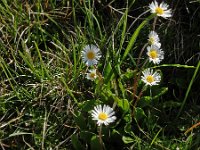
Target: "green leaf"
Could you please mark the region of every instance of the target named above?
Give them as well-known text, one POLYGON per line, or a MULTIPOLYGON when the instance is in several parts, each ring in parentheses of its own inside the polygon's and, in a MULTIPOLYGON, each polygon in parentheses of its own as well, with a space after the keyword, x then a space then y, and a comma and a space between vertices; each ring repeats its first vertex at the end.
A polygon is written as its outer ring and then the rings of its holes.
POLYGON ((105 80, 104 81, 105 84, 107 84, 113 77, 114 76, 112 68, 110 62, 106 65, 103 75, 105 80))
POLYGON ((135 140, 131 137, 123 136, 122 139, 125 144, 133 143, 135 140))
POLYGON ((84 140, 86 142, 90 142, 92 137, 96 135, 95 134, 91 132, 87 131, 81 131, 80 134, 80 138, 84 140))
POLYGON ((75 134, 73 134, 71 138, 72 142, 72 144, 75 150, 85 150, 84 146, 82 145, 78 139, 77 135, 75 134))
POLYGON ((127 123, 124 128, 124 131, 128 134, 133 137, 136 137, 133 131, 133 126, 132 128, 131 122, 129 123, 127 123))
POLYGON ((116 134, 121 136, 121 133, 115 129, 113 129, 111 135, 115 135, 116 134))
POLYGON ((136 76, 137 71, 135 70, 127 69, 125 73, 120 77, 123 79, 130 79, 134 77, 135 74, 136 76))
POLYGON ((77 125, 77 127, 78 125, 80 129, 86 129, 87 128, 83 115, 81 113, 77 113, 76 117, 75 115, 74 118, 75 122, 77 125))
POLYGON ((135 108, 135 114, 134 112, 135 116, 135 117, 137 121, 145 117, 147 117, 145 114, 144 110, 142 108, 138 107, 135 108))
POLYGON ((176 102, 172 100, 171 101, 167 101, 162 104, 163 106, 163 108, 170 108, 168 107, 175 108, 180 107, 182 103, 180 102, 176 102))
POLYGON ((126 90, 123 83, 122 84, 121 79, 118 79, 118 84, 122 94, 123 98, 125 98, 126 90))
POLYGON ((96 135, 92 137, 91 140, 90 145, 91 143, 91 150, 102 150, 102 147, 99 141, 99 139, 96 135))
POLYGON ((79 103, 79 107, 83 110, 81 111, 88 112, 93 109, 97 102, 96 100, 89 100, 85 101, 83 103, 79 103))
POLYGON ((119 97, 114 94, 109 90, 105 91, 104 91, 107 97, 112 97, 113 99, 121 109, 125 112, 129 111, 130 110, 130 106, 128 100, 126 99, 119 99, 119 97))
POLYGON ((149 96, 143 96, 138 102, 138 106, 141 108, 148 106, 149 106, 152 100, 153 99, 149 96))
POLYGON ((128 112, 130 110, 130 106, 128 100, 126 99, 118 99, 117 104, 120 108, 123 108, 121 109, 125 112, 128 112))
POLYGON ((160 88, 156 89, 157 90, 153 92, 155 93, 159 93, 157 95, 153 96, 154 97, 151 99, 156 99, 164 94, 168 91, 168 87, 164 87, 160 88))
POLYGON ((131 114, 126 114, 123 118, 127 123, 131 123, 132 122, 132 118, 131 114))
POLYGON ((116 94, 111 93, 113 92, 108 89, 104 89, 101 94, 102 95, 103 95, 105 100, 108 100, 112 99, 116 101, 117 102, 119 98, 114 95, 116 94))
POLYGON ((124 131, 129 134, 131 131, 132 133, 132 130, 131 123, 127 123, 124 128, 124 131))

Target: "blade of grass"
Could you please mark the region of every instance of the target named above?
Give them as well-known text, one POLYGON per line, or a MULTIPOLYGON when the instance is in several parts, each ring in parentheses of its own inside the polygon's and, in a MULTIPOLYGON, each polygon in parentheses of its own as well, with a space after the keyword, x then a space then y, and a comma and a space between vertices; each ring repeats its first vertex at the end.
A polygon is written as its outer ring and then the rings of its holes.
POLYGON ((156 134, 152 141, 150 145, 151 147, 155 142, 155 141, 159 134, 162 130, 162 127, 156 134))
POLYGON ((195 79, 197 74, 200 69, 200 61, 199 61, 195 70, 192 78, 187 89, 185 96, 180 109, 178 113, 177 118, 179 117, 184 107, 189 94, 189 93, 191 90, 192 85, 195 79))
POLYGON ((194 69, 192 68, 197 68, 195 66, 191 66, 178 64, 165 64, 161 65, 152 67, 153 68, 168 67, 172 67, 183 68, 189 69, 190 68, 194 69))
POLYGON ((35 47, 36 49, 39 57, 41 66, 42 74, 41 74, 43 79, 44 79, 46 74, 49 79, 50 79, 49 71, 48 70, 45 65, 44 60, 43 62, 42 56, 38 47, 37 43, 35 42, 34 41, 35 47))
POLYGON ((9 82, 12 89, 15 93, 18 99, 21 99, 18 92, 17 93, 15 86, 14 88, 13 81, 16 85, 17 83, 14 79, 14 78, 9 70, 9 69, 6 63, 3 59, 2 56, 0 61, 1 63, 0 64, 7 79, 8 79, 8 83, 9 82), (11 80, 12 78, 12 82, 11 80))
POLYGON ((131 38, 125 51, 123 56, 122 57, 122 58, 120 62, 120 66, 125 59, 135 43, 136 40, 141 30, 150 20, 154 18, 155 14, 153 14, 151 15, 144 20, 137 28, 133 34, 131 38))
MULTIPOLYGON (((120 30, 121 25, 124 25, 122 27, 122 31, 121 36, 119 48, 117 52, 117 54, 120 54, 122 48, 125 40, 126 33, 127 23, 128 9, 126 9, 125 13, 124 13, 119 22, 116 29, 119 30, 120 30)), ((115 31, 114 34, 116 33, 115 31)))

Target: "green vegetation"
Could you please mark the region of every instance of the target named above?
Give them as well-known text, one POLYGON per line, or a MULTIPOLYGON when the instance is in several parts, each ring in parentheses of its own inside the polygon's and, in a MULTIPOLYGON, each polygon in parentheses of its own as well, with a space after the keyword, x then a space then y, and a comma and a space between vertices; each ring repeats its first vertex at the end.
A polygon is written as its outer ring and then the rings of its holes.
POLYGON ((155 150, 200 150, 200 104, 199 100, 200 94, 199 82, 200 78, 200 45, 199 10, 200 0, 180 0, 176 1, 170 0, 166 1, 172 11, 172 17, 165 19, 149 12, 149 1, 133 0, 13 0, 0 0, 0 149, 25 149, 38 150, 63 149, 87 150, 109 149, 114 150, 118 149, 125 150, 131 149, 142 150, 148 149, 155 150), (146 49, 149 32, 154 28, 159 35, 162 49, 164 53, 164 58, 158 65, 148 61, 146 49), (105 104, 113 108, 117 119, 107 126, 103 125, 99 127, 91 115, 91 111, 99 104, 105 104), (97 45, 102 53, 97 65, 88 67, 82 60, 82 51, 86 45, 97 45), (141 80, 142 71, 147 68, 152 68, 160 74, 161 80, 158 85, 148 86, 141 80), (86 75, 89 69, 97 69, 97 78, 93 81, 87 79, 86 75))

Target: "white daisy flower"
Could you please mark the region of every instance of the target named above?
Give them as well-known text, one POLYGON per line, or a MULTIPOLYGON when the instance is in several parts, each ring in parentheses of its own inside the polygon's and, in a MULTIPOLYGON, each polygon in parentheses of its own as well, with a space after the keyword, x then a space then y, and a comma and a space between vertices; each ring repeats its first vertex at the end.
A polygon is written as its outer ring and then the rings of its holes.
POLYGON ((92 69, 94 70, 89 70, 89 73, 86 74, 86 78, 93 81, 97 78, 96 69, 92 69))
POLYGON ((154 85, 159 85, 157 84, 161 81, 161 77, 159 73, 157 72, 153 72, 153 70, 149 68, 146 69, 142 72, 143 76, 141 77, 143 82, 147 85, 145 86, 149 85, 151 86, 154 85))
POLYGON ((148 36, 148 41, 150 45, 155 45, 159 47, 160 49, 161 45, 160 40, 158 35, 155 31, 151 31, 148 36))
POLYGON ((152 2, 149 6, 151 13, 156 13, 157 16, 160 16, 164 18, 167 18, 172 16, 172 12, 171 9, 168 9, 168 4, 167 4, 163 2, 162 2, 159 6, 157 1, 153 1, 155 2, 152 2))
POLYGON ((148 46, 147 49, 147 55, 149 56, 149 60, 151 63, 151 61, 155 64, 159 64, 161 61, 162 60, 164 59, 164 52, 159 47, 155 45, 150 45, 152 46, 148 46))
POLYGON ((98 62, 101 56, 100 50, 97 46, 93 45, 86 45, 83 49, 81 53, 82 58, 83 62, 85 62, 87 66, 89 66, 96 65, 98 62))
POLYGON ((97 121, 97 123, 99 126, 103 124, 108 125, 110 123, 114 122, 116 120, 116 116, 114 116, 115 113, 112 108, 107 105, 105 105, 102 107, 101 105, 97 105, 99 106, 94 107, 94 110, 92 110, 92 119, 97 121))

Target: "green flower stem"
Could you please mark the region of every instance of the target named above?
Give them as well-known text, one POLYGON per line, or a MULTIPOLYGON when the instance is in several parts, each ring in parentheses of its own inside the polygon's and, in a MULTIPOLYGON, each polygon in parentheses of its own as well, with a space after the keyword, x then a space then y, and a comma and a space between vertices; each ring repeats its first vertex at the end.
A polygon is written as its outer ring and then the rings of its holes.
MULTIPOLYGON (((134 78, 133 91, 133 100, 134 102, 134 97, 137 96, 137 92, 138 82, 139 81, 142 69, 141 69, 138 74, 137 77, 134 78)), ((136 68, 137 72, 139 69, 138 68, 140 61, 140 60, 145 49, 148 45, 148 43, 146 43, 142 48, 138 57, 138 60, 136 65, 137 69, 136 68)), ((145 67, 144 66, 144 64, 146 64, 147 61, 146 60, 142 67, 141 68, 145 67)))
POLYGON ((153 31, 155 31, 155 28, 157 20, 157 18, 159 17, 155 16, 153 24, 153 31))
POLYGON ((139 55, 138 58, 136 67, 138 68, 140 61, 140 60, 145 49, 148 45, 148 43, 146 43, 141 50, 139 55))

